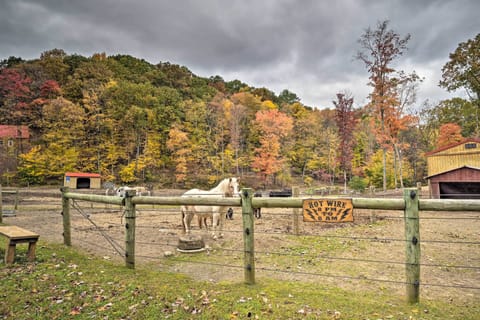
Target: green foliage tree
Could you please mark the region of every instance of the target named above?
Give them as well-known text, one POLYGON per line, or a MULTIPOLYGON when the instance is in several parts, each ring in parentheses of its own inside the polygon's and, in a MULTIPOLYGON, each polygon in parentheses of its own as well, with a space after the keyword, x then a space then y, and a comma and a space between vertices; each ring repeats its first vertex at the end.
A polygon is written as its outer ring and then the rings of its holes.
POLYGON ((442 67, 442 79, 439 84, 440 86, 445 88, 449 91, 453 91, 464 88, 469 96, 472 104, 475 106, 472 111, 471 116, 475 121, 476 125, 474 131, 475 136, 480 137, 480 52, 480 33, 475 36, 475 38, 459 44, 456 50, 449 56, 450 60, 442 67))
POLYGON ((353 176, 348 183, 348 184, 351 189, 361 193, 363 193, 368 185, 368 183, 366 179, 358 176, 353 176))
POLYGON ((39 63, 42 67, 42 71, 46 80, 54 80, 62 85, 66 82, 68 75, 69 71, 69 67, 64 61, 66 54, 64 50, 60 49, 54 49, 43 52, 40 57, 39 63))
POLYGON ((455 52, 451 53, 449 57, 451 59, 442 67, 442 79, 439 84, 440 86, 445 88, 449 91, 454 91, 460 88, 465 88, 473 99, 478 101, 480 97, 480 33, 475 36, 475 38, 459 44, 455 52))
POLYGON ((448 123, 455 123, 460 125, 463 137, 480 137, 480 124, 479 113, 480 107, 472 102, 461 98, 453 98, 451 99, 441 101, 437 106, 432 109, 428 110, 429 116, 429 123, 437 129, 439 129, 441 125, 448 123))

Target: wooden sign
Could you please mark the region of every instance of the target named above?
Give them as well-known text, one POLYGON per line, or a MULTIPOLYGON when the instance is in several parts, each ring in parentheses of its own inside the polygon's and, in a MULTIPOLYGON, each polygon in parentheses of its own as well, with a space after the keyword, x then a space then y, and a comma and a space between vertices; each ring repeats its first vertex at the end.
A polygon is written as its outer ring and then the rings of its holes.
POLYGON ((353 222, 353 206, 352 199, 305 199, 303 202, 303 222, 327 222, 331 223, 348 222, 353 222))

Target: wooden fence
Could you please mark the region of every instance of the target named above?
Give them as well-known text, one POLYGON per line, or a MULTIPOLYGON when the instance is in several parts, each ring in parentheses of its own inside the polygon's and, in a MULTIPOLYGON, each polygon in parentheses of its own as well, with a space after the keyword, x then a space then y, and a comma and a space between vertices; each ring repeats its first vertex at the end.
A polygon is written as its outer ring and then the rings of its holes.
MULTIPOLYGON (((298 197, 298 190, 293 190, 294 198, 254 198, 252 188, 241 189, 241 198, 220 198, 210 197, 206 198, 194 197, 162 197, 136 196, 134 190, 128 191, 125 198, 113 196, 90 195, 70 192, 68 188, 62 188, 62 194, 64 241, 65 245, 71 245, 70 208, 70 200, 76 200, 119 205, 124 207, 125 225, 125 263, 128 268, 135 268, 135 233, 136 205, 150 204, 155 205, 216 205, 242 208, 243 233, 244 245, 244 279, 247 284, 255 284, 255 273, 254 208, 293 208, 294 230, 298 224, 300 216, 298 209, 302 208, 305 199, 298 197)), ((406 253, 405 257, 406 287, 407 300, 411 303, 419 302, 420 278, 420 236, 419 211, 480 211, 480 200, 455 200, 433 199, 418 199, 418 188, 404 189, 403 199, 365 198, 352 198, 353 208, 364 209, 397 210, 403 210, 404 214, 406 253)), ((314 198, 325 199, 325 197, 312 197, 308 199, 314 198)), ((336 197, 328 197, 328 199, 336 199, 336 197)))

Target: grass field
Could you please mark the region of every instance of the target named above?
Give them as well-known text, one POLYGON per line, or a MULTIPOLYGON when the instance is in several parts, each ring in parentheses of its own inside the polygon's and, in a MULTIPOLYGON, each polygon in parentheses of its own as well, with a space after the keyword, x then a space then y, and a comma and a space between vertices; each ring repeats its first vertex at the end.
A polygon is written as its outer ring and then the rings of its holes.
MULTIPOLYGON (((23 227, 41 234, 35 263, 26 262, 26 245, 18 245, 15 265, 4 265, 6 239, 0 238, 0 319, 376 319, 480 319, 480 291, 465 288, 478 286, 480 275, 478 271, 480 224, 478 213, 422 213, 421 228, 422 264, 420 303, 412 305, 406 302, 405 285, 404 242, 394 240, 404 238, 403 213, 357 210, 358 222, 341 228, 320 228, 316 225, 303 225, 302 236, 293 236, 291 232, 291 217, 288 210, 265 209, 261 219, 255 221, 255 245, 256 285, 244 284, 242 231, 239 211, 235 215, 235 220, 228 222, 225 238, 218 242, 205 239, 210 248, 208 252, 196 255, 174 253, 181 227, 176 208, 140 208, 136 221, 137 229, 136 270, 126 269, 121 254, 113 254, 105 239, 83 216, 72 210, 73 248, 63 246, 61 204, 58 190, 45 193, 29 190, 22 195, 16 216, 4 218, 4 223, 23 227), (164 257, 165 250, 174 251, 173 256, 164 257), (387 261, 372 264, 371 260, 387 261)), ((120 242, 125 241, 121 212, 111 212, 102 204, 91 205, 86 203, 83 208, 101 229, 120 242)))
MULTIPOLYGON (((459 304, 422 300, 419 304, 411 305, 406 303, 403 295, 395 296, 389 292, 384 294, 367 290, 346 290, 320 283, 308 283, 260 278, 255 285, 247 285, 237 281, 233 282, 225 281, 217 283, 209 281, 197 281, 184 275, 159 271, 157 266, 145 264, 134 270, 125 268, 123 264, 119 264, 60 245, 40 242, 35 263, 26 263, 26 248, 18 246, 16 263, 11 266, 0 263, 0 319, 473 319, 478 319, 480 312, 480 304, 459 304)), ((5 240, 1 239, 0 259, 4 257, 5 240)))

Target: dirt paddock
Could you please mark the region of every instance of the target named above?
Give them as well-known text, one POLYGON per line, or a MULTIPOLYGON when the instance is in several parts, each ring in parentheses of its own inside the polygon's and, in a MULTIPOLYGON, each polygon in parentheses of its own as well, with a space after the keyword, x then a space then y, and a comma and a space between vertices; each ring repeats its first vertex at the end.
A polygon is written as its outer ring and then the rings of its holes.
MULTIPOLYGON (((405 252, 403 211, 355 210, 355 222, 347 224, 321 224, 300 222, 300 236, 296 237, 293 232, 292 209, 262 209, 262 218, 255 220, 256 279, 272 277, 298 281, 313 281, 335 285, 357 291, 368 290, 390 291, 403 296, 405 291, 405 252)), ((212 281, 228 280, 241 282, 243 278, 243 232, 240 208, 234 208, 234 219, 225 221, 224 238, 214 241, 206 230, 199 228, 195 219, 192 223, 194 234, 201 235, 208 249, 191 257, 202 265, 188 263, 190 254, 182 254, 176 250, 182 231, 179 209, 175 207, 168 208, 151 205, 143 205, 137 207, 136 232, 136 264, 146 265, 150 264, 163 270, 193 274, 197 278, 212 281)), ((480 212, 420 212, 421 266, 421 299, 439 299, 477 305, 480 295, 480 212)), ((125 221, 121 207, 113 205, 93 204, 76 200, 75 207, 71 209, 72 245, 84 251, 108 259, 123 261, 125 242, 125 221)), ((58 189, 38 189, 20 189, 20 203, 15 215, 3 217, 3 223, 23 227, 39 233, 41 241, 63 243, 63 228, 61 212, 61 195, 58 189)), ((4 196, 4 210, 11 208, 12 196, 4 196)), ((179 195, 182 191, 173 190, 160 195, 179 195)))

